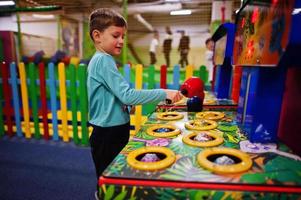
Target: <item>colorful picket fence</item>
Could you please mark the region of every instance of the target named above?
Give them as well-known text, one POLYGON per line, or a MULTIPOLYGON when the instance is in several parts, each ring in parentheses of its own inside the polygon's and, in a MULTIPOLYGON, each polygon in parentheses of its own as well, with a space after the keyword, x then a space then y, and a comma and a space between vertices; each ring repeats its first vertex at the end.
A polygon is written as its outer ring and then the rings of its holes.
MULTIPOLYGON (((16 135, 19 137, 32 138, 50 140, 62 140, 67 143, 72 138, 75 144, 88 145, 88 140, 91 129, 87 126, 88 120, 88 104, 87 99, 86 76, 87 66, 83 64, 76 65, 70 64, 66 67, 64 63, 60 63, 57 65, 50 63, 46 66, 43 62, 37 66, 31 63, 26 66, 22 63, 17 64, 12 62, 9 66, 5 63, 1 63, 1 68, 0 107, 0 136, 4 136, 5 131, 9 137, 16 135)), ((167 68, 163 65, 160 69, 160 84, 155 81, 155 67, 151 66, 143 69, 142 65, 137 65, 132 68, 126 64, 121 70, 125 78, 131 85, 137 89, 148 88, 148 89, 159 88, 164 88, 179 89, 180 85, 180 70, 179 66, 175 66, 173 72, 173 83, 167 83, 167 68), (131 82, 131 73, 135 74, 134 82, 131 82), (143 77, 143 70, 146 70, 148 77, 143 77)), ((142 116, 142 106, 137 106, 135 115, 131 116, 131 125, 135 127, 130 134, 134 134, 146 120, 146 116, 142 116)), ((185 79, 191 77, 194 73, 192 66, 186 66, 185 79)), ((198 73, 206 76, 203 65, 198 73)))
MULTIPOLYGON (((173 70, 167 70, 167 69, 166 65, 162 65, 159 70, 159 81, 156 75, 158 74, 157 69, 154 68, 156 67, 152 65, 148 67, 143 67, 143 71, 142 73, 143 79, 142 88, 145 89, 162 88, 175 89, 179 89, 181 83, 189 77, 194 76, 200 77, 204 82, 204 83, 208 83, 208 72, 205 66, 204 65, 200 66, 198 70, 195 70, 193 66, 189 65, 184 69, 181 69, 179 65, 175 65, 172 69, 173 70), (168 81, 168 75, 171 80, 168 81), (171 78, 170 77, 170 73, 172 73, 171 78)), ((126 65, 120 69, 120 72, 123 73, 123 74, 125 78, 131 85, 133 88, 135 85, 135 67, 130 67, 130 65, 126 65)))
POLYGON ((37 67, 32 62, 27 66, 20 62, 18 66, 13 62, 9 66, 5 63, 1 63, 1 81, 2 85, 1 98, 0 128, 2 137, 5 130, 10 137, 15 134, 20 137, 24 136, 27 138, 34 138, 38 139, 42 137, 47 141, 50 137, 54 140, 58 140, 62 138, 63 141, 68 142, 71 137, 76 144, 88 145, 88 125, 87 127, 88 118, 86 80, 86 66, 82 65, 76 66, 71 64, 68 66, 69 70, 70 80, 66 80, 65 73, 65 65, 61 62, 57 67, 52 63, 47 64, 48 73, 46 73, 44 63, 40 63, 37 67), (58 68, 58 81, 55 74, 55 68, 58 68), (71 96, 67 98, 67 86, 71 96), (70 111, 67 107, 67 101, 70 102, 70 111), (59 91, 59 99, 56 92, 59 91), (47 80, 44 75, 48 74, 47 80), (49 94, 47 98, 47 89, 49 94))

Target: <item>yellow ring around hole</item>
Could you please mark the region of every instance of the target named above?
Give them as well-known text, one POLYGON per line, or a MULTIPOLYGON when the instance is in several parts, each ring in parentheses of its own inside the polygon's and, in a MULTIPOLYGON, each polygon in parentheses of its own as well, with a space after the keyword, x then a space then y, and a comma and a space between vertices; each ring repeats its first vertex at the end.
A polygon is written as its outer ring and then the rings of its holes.
POLYGON ((182 114, 178 112, 164 112, 160 113, 157 113, 157 119, 162 120, 169 121, 182 119, 184 117, 183 114, 182 114), (176 115, 174 116, 167 116, 169 115, 176 115))
POLYGON ((202 119, 202 121, 207 123, 210 125, 202 126, 197 126, 191 125, 197 122, 201 122, 201 120, 191 120, 185 123, 185 127, 190 130, 195 130, 202 131, 214 129, 218 126, 217 122, 216 122, 212 120, 202 119))
POLYGON ((204 119, 213 120, 217 120, 221 119, 226 115, 222 112, 210 111, 203 111, 205 112, 200 112, 196 113, 195 117, 198 119, 204 119))
POLYGON ((174 152, 169 149, 165 147, 151 146, 147 147, 143 147, 135 150, 129 153, 127 157, 127 163, 132 167, 139 170, 153 171, 158 170, 164 169, 170 166, 175 162, 176 158, 176 156, 174 152), (165 155, 167 157, 162 160, 154 162, 142 162, 138 160, 137 159, 138 156, 142 154, 146 154, 147 153, 160 153, 165 155))
POLYGON ((212 99, 208 99, 208 100, 205 99, 203 104, 206 105, 212 105, 216 103, 216 100, 212 99))
POLYGON ((215 173, 219 174, 240 173, 249 170, 252 166, 252 161, 249 155, 239 150, 228 148, 221 148, 215 147, 217 148, 209 148, 202 151, 197 155, 197 160, 200 165, 201 166, 215 173), (221 154, 225 155, 234 156, 240 159, 241 161, 240 163, 229 165, 220 165, 215 163, 208 160, 208 157, 216 154, 221 154))
POLYGON ((186 135, 182 138, 183 142, 188 145, 198 147, 210 147, 217 146, 223 143, 223 138, 219 136, 219 134, 207 131, 201 131, 204 133, 214 138, 214 140, 208 141, 204 141, 204 142, 192 140, 191 137, 194 137, 201 132, 193 132, 186 135))
POLYGON ((155 125, 150 127, 146 130, 147 134, 155 137, 172 137, 177 135, 181 133, 180 129, 175 126, 167 124, 164 124, 160 125, 155 125), (166 132, 160 133, 154 131, 157 129, 161 129, 159 128, 164 128, 173 129, 173 131, 166 132))

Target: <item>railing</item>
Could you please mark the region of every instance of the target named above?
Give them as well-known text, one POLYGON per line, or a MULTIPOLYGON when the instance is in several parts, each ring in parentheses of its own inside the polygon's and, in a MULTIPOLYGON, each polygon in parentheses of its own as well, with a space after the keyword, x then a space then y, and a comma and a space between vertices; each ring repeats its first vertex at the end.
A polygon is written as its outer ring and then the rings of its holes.
MULTIPOLYGON (((92 130, 87 127, 88 117, 88 109, 86 80, 87 66, 83 64, 76 65, 70 64, 66 67, 64 63, 60 63, 57 65, 50 63, 46 66, 43 62, 38 65, 31 63, 25 66, 24 63, 12 63, 8 66, 5 62, 1 64, 0 111, 0 137, 6 134, 11 137, 15 135, 28 138, 60 140, 67 142, 72 138, 75 144, 88 145, 89 134, 92 130)), ((148 89, 161 88, 179 89, 181 81, 195 75, 199 76, 203 79, 208 76, 204 66, 200 67, 200 71, 194 71, 192 66, 187 66, 184 70, 180 70, 180 66, 174 66, 173 70, 168 72, 166 66, 161 66, 160 71, 160 78, 159 83, 156 79, 156 71, 154 66, 143 68, 142 65, 137 65, 131 68, 128 64, 119 70, 131 85, 137 89, 148 88, 148 89), (173 80, 168 82, 168 77, 173 80)), ((131 117, 131 125, 135 127, 131 134, 137 132, 146 117, 142 115, 142 106, 137 106, 135 115, 131 117)))

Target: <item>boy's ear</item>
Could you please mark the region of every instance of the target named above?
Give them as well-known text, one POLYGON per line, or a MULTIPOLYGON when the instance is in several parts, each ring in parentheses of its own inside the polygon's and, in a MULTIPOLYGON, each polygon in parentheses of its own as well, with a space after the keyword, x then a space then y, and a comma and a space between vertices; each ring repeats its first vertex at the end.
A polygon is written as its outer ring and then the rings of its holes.
POLYGON ((102 34, 101 32, 97 30, 93 30, 92 33, 93 40, 96 42, 101 42, 102 34))

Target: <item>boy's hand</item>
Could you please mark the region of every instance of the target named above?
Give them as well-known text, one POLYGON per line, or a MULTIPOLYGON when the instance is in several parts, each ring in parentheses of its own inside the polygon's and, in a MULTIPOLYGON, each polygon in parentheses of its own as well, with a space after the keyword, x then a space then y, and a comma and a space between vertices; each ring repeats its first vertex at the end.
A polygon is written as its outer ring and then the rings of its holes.
POLYGON ((131 114, 135 114, 135 106, 131 106, 130 113, 131 114))
POLYGON ((170 104, 171 103, 172 104, 179 101, 183 98, 183 95, 179 92, 181 91, 175 90, 165 89, 166 94, 167 94, 166 98, 167 100, 171 100, 170 104))

